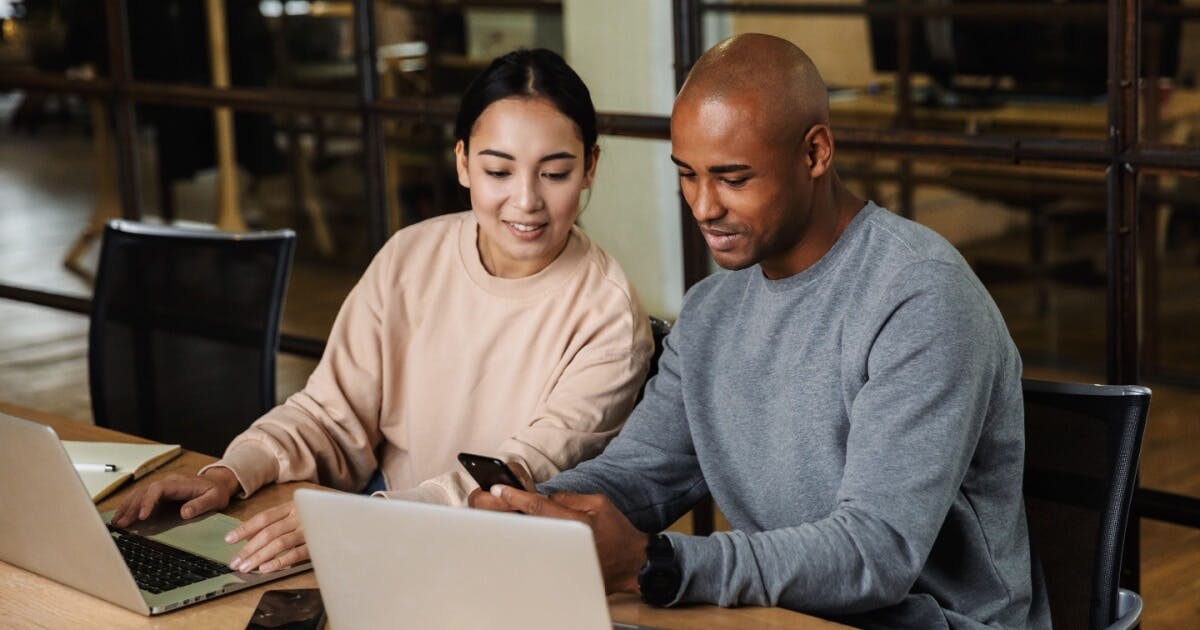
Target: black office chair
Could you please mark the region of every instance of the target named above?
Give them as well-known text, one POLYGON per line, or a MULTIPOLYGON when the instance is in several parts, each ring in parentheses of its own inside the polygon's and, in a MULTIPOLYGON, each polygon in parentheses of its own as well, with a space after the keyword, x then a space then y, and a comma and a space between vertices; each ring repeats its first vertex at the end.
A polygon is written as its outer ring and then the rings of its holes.
POLYGON ((220 455, 231 439, 275 404, 275 366, 283 299, 296 239, 292 230, 236 234, 148 225, 114 220, 106 226, 94 294, 89 335, 89 371, 93 413, 96 424, 213 455, 220 455))
POLYGON ((636 402, 640 402, 644 396, 646 386, 651 378, 657 374, 658 370, 658 363, 663 351, 663 344, 664 340, 671 330, 671 324, 654 316, 650 316, 649 319, 654 348, 647 374, 637 395, 636 402))
POLYGON ((1055 628, 1126 629, 1138 624, 1143 604, 1138 594, 1118 587, 1125 533, 1138 467, 1139 454, 1151 395, 1150 389, 1138 386, 1109 386, 1024 380, 1023 384, 1026 428, 1025 497, 1032 545, 1043 569, 1053 623, 1055 628))

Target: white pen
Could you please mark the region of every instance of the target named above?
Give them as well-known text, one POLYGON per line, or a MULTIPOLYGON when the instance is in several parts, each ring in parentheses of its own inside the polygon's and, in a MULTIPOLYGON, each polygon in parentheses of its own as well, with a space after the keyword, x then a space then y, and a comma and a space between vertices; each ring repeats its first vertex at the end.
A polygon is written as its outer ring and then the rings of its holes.
POLYGON ((117 466, 112 464, 77 463, 75 463, 74 466, 75 470, 82 472, 113 472, 117 471, 117 466))

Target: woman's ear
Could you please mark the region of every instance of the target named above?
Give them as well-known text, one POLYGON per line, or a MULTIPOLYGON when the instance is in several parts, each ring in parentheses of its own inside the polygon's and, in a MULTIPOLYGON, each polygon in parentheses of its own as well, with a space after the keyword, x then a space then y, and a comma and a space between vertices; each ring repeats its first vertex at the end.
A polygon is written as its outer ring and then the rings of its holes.
POLYGON ((589 189, 594 182, 594 179, 601 152, 599 145, 597 144, 592 147, 589 158, 589 163, 584 173, 583 189, 589 189))
POLYGON ((467 164, 466 146, 463 140, 457 141, 454 149, 455 155, 455 161, 459 184, 465 188, 470 188, 470 179, 467 164))

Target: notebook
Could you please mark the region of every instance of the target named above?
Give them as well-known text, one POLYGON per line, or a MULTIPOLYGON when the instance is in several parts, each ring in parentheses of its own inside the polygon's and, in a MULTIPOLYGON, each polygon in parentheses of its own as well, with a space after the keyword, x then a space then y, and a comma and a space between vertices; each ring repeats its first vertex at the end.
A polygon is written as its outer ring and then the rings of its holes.
POLYGON ((181 453, 180 445, 74 441, 62 441, 63 446, 73 464, 87 463, 94 464, 111 464, 116 466, 116 472, 81 471, 77 472, 93 502, 98 502, 130 479, 138 479, 151 472, 181 453))

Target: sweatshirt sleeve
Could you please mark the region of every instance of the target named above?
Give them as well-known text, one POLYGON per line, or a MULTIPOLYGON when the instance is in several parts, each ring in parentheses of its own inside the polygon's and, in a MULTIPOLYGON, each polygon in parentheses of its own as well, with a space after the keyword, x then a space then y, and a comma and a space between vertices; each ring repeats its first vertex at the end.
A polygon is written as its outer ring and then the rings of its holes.
MULTIPOLYGON (((526 424, 493 450, 499 458, 523 468, 535 482, 544 481, 582 461, 595 457, 621 428, 627 418, 645 378, 653 348, 648 317, 635 296, 630 296, 627 308, 598 329, 590 339, 571 357, 545 400, 526 424)), ((469 494, 479 486, 465 471, 453 470, 427 480, 409 490, 382 493, 390 498, 465 506, 469 494)))
POLYGON ((336 318, 321 359, 302 390, 268 412, 232 441, 221 460, 207 467, 225 467, 232 470, 242 487, 242 497, 248 496, 271 482, 310 481, 349 491, 358 490, 366 484, 377 468, 375 448, 381 440, 380 423, 382 356, 382 327, 385 291, 391 275, 395 246, 382 249, 347 297, 336 318))
POLYGON ((545 495, 559 492, 604 493, 641 531, 654 532, 663 529, 683 514, 708 493, 700 469, 687 424, 682 395, 678 354, 674 346, 681 332, 677 326, 666 338, 657 373, 646 386, 644 398, 636 407, 622 431, 600 455, 539 485, 537 490, 545 495))
POLYGON ((868 354, 865 383, 852 402, 843 476, 830 515, 819 520, 785 528, 752 533, 733 531, 698 537, 668 533, 680 559, 683 581, 677 602, 777 606, 823 613, 852 613, 893 605, 905 597, 920 573, 965 476, 983 425, 1002 351, 997 319, 976 286, 959 270, 947 264, 926 262, 903 271, 877 315, 880 323, 868 354))

